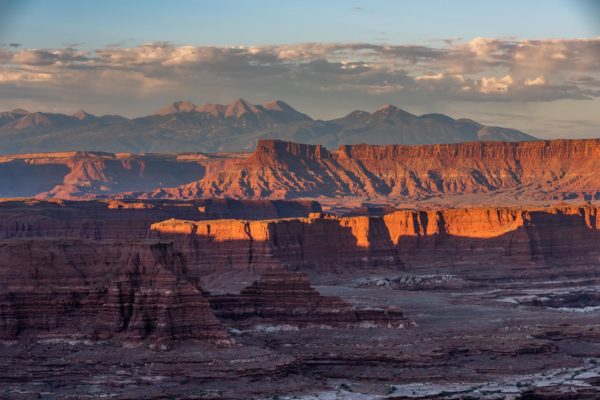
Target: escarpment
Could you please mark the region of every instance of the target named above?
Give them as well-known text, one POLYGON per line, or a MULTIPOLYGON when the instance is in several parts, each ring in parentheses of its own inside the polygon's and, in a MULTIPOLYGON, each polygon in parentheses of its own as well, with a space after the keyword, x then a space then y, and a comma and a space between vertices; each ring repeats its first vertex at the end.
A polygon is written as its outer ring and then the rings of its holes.
POLYGON ((401 258, 413 262, 428 262, 443 265, 449 265, 462 262, 486 262, 490 260, 497 262, 596 262, 600 253, 597 248, 600 243, 599 215, 597 206, 566 206, 546 208, 505 208, 479 207, 464 209, 451 209, 436 211, 424 211, 406 210, 393 212, 384 216, 385 224, 389 229, 391 238, 401 258))
POLYGON ((340 218, 320 213, 315 213, 306 218, 269 220, 258 221, 236 220, 191 221, 169 220, 151 225, 151 230, 162 240, 172 240, 176 249, 183 254, 191 268, 197 273, 209 273, 232 270, 262 271, 274 268, 300 269, 315 271, 336 271, 342 273, 346 270, 356 269, 361 270, 378 267, 395 269, 401 267, 402 263, 396 253, 383 219, 372 217, 356 217, 340 218))
POLYGON ((230 218, 258 219, 296 217, 306 217, 312 212, 318 212, 322 209, 317 201, 202 199, 188 201, 166 200, 123 200, 74 201, 53 199, 48 201, 39 200, 11 201, 0 201, 0 238, 35 237, 63 237, 89 239, 131 239, 147 237, 151 224, 171 218, 198 220, 230 218))
POLYGON ((255 151, 245 159, 231 160, 226 168, 208 169, 202 179, 176 188, 151 192, 150 196, 188 197, 211 196, 223 196, 239 198, 283 198, 314 197, 376 199, 388 201, 434 198, 451 195, 473 195, 478 200, 495 199, 494 203, 523 199, 533 200, 600 199, 600 178, 591 172, 600 169, 600 140, 564 140, 525 142, 473 142, 467 143, 411 146, 399 145, 342 145, 338 150, 330 151, 318 145, 309 145, 271 140, 260 140, 255 151))
POLYGON ((436 210, 398 210, 381 217, 366 216, 340 217, 316 213, 307 218, 257 221, 233 220, 193 221, 169 220, 153 224, 151 230, 162 240, 170 240, 187 260, 193 273, 199 274, 229 271, 262 271, 273 268, 282 268, 290 270, 348 272, 381 268, 395 269, 425 265, 444 267, 467 264, 477 266, 493 264, 532 264, 582 262, 595 263, 599 255, 600 234, 597 208, 593 206, 566 206, 545 208, 514 208, 490 207, 436 210))
POLYGON ((272 140, 260 140, 252 153, 216 153, 156 154, 140 155, 125 153, 112 154, 87 152, 9 155, 0 157, 0 196, 37 196, 41 198, 83 199, 114 197, 121 198, 195 199, 202 198, 270 199, 323 198, 340 202, 345 199, 374 200, 394 203, 435 199, 446 204, 513 204, 517 201, 532 201, 589 200, 600 199, 600 177, 593 172, 600 169, 600 139, 582 140, 563 140, 514 142, 475 142, 428 145, 342 145, 336 150, 329 150, 322 146, 272 140), (16 185, 11 177, 18 173, 20 178, 16 185))

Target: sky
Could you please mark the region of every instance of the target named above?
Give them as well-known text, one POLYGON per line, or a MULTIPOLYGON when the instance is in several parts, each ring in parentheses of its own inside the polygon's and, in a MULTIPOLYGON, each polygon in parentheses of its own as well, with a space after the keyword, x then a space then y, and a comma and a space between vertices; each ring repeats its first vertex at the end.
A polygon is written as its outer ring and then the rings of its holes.
POLYGON ((544 138, 600 136, 600 0, 529 0, 479 1, 475 0, 365 1, 259 1, 154 1, 0 0, 0 111, 16 108, 70 113, 82 108, 96 114, 146 115, 175 100, 227 103, 241 97, 257 104, 277 98, 316 118, 335 118, 357 109, 372 111, 390 102, 412 113, 442 112, 455 117, 468 117, 487 124, 513 127, 544 138))

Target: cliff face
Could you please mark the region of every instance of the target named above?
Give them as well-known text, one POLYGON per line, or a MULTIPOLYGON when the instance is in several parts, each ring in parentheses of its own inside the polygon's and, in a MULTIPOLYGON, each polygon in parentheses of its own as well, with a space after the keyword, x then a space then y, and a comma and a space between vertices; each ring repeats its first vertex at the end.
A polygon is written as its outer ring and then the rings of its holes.
POLYGON ((271 140, 259 140, 256 150, 249 154, 209 154, 143 155, 96 153, 64 153, 5 156, 0 159, 0 196, 31 196, 65 198, 91 198, 113 196, 117 197, 187 199, 214 197, 250 199, 316 198, 374 200, 393 202, 464 195, 495 204, 524 200, 600 199, 600 177, 593 172, 600 169, 600 139, 521 142, 475 142, 439 145, 344 145, 332 152, 321 146, 271 140), (14 185, 9 177, 20 176, 20 183, 14 185))
POLYGON ((304 217, 321 210, 319 203, 310 201, 248 200, 207 199, 188 201, 151 200, 115 200, 81 201, 54 200, 0 201, 0 238, 66 237, 88 239, 134 239, 147 237, 150 224, 172 218, 199 220, 218 218, 234 218, 255 219, 297 217, 304 217))
POLYGON ((0 242, 0 336, 4 339, 13 339, 23 334, 49 337, 120 338, 134 341, 148 339, 163 341, 186 338, 211 340, 217 342, 228 342, 229 338, 210 310, 208 303, 199 289, 184 278, 184 263, 169 245, 148 241, 131 241, 47 239, 33 239, 5 240, 0 242))
POLYGON ((437 211, 398 211, 385 215, 384 220, 390 232, 390 236, 402 259, 417 262, 427 261, 439 264, 478 260, 531 262, 540 261, 596 261, 600 253, 597 249, 600 239, 600 221, 597 207, 586 207, 557 207, 542 209, 488 208, 452 209, 437 211))
POLYGON ((600 254, 600 224, 597 207, 518 208, 473 208, 432 211, 402 210, 393 212, 381 217, 336 217, 317 213, 308 218, 259 221, 229 220, 203 221, 190 221, 170 220, 154 224, 150 227, 161 240, 172 240, 176 249, 182 253, 195 275, 235 270, 258 271, 280 267, 310 271, 360 271, 378 267, 401 268, 407 262, 410 266, 429 265, 451 267, 456 265, 517 264, 596 262, 600 254))
POLYGON ((377 267, 397 268, 402 266, 390 239, 388 231, 382 218, 364 217, 338 218, 316 213, 307 218, 254 221, 237 220, 191 221, 170 220, 154 224, 150 227, 161 240, 172 240, 177 248, 186 258, 191 269, 200 274, 231 270, 263 271, 272 268, 302 269, 335 271, 342 272, 347 268, 361 269, 377 267))
POLYGON ((507 143, 503 142, 478 142, 442 145, 405 146, 399 145, 346 145, 333 152, 319 146, 265 140, 258 143, 256 151, 243 161, 237 160, 226 168, 217 170, 207 169, 206 175, 196 182, 156 194, 167 193, 171 196, 197 196, 216 195, 242 198, 327 197, 351 197, 388 200, 413 199, 452 194, 471 194, 489 196, 505 195, 514 198, 545 199, 600 198, 600 178, 591 172, 600 169, 600 140, 565 140, 507 143))

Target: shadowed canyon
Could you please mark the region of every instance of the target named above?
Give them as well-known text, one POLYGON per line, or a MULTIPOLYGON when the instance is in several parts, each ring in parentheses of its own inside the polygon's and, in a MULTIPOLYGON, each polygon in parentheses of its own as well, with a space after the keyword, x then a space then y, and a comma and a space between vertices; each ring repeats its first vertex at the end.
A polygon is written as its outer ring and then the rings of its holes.
POLYGON ((325 211, 317 201, 226 199, 143 199, 121 198, 92 200, 18 199, 0 201, 0 352, 2 395, 9 398, 29 398, 37 393, 54 398, 106 395, 118 398, 273 398, 343 398, 420 399, 445 398, 593 398, 597 395, 600 327, 597 320, 600 250, 600 213, 597 205, 573 202, 553 205, 402 208, 368 206, 347 211, 325 211))

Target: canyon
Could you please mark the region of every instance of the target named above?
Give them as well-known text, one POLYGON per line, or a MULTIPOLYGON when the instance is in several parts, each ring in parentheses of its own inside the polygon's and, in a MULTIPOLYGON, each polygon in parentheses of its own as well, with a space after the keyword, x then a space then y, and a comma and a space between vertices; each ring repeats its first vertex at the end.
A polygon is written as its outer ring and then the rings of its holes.
POLYGON ((213 153, 151 154, 70 152, 8 155, 0 157, 0 195, 4 197, 27 197, 67 199, 169 199, 176 200, 204 198, 255 199, 303 199, 318 200, 326 207, 343 207, 349 203, 353 209, 363 203, 422 206, 543 204, 547 202, 593 200, 600 199, 600 181, 596 172, 600 167, 600 141, 595 139, 519 142, 478 142, 414 146, 392 145, 344 145, 332 151, 322 146, 272 140, 260 140, 253 153, 213 153))
POLYGON ((600 212, 593 203, 516 206, 492 206, 359 209, 341 214, 326 210, 313 200, 139 199, 123 198, 79 201, 55 199, 13 199, 0 201, 0 391, 3 397, 25 399, 41 392, 49 398, 107 395, 117 397, 238 399, 247 398, 378 398, 515 398, 595 398, 600 377, 600 326, 597 321, 600 251, 600 212))

